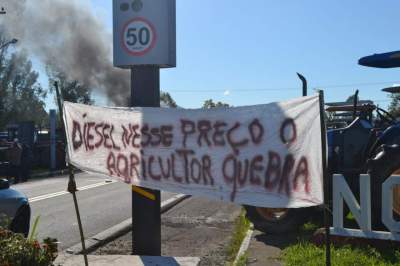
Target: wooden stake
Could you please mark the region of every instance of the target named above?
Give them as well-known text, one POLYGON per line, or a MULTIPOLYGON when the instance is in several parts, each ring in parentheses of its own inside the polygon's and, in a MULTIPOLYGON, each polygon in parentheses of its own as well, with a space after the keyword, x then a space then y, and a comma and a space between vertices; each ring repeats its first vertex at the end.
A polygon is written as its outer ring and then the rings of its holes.
MULTIPOLYGON (((74 175, 74 167, 68 162, 69 181, 67 190, 72 194, 77 218, 81 241, 83 254, 84 256, 85 265, 88 266, 87 251, 86 253, 85 241, 82 224, 79 209, 76 193, 77 189, 75 180, 74 175)), ((64 129, 63 116, 62 101, 57 82, 55 82, 54 85, 56 90, 56 94, 59 111, 60 118, 62 129, 63 127, 63 133, 64 131, 66 135, 66 133, 64 129)), ((67 150, 67 158, 69 158, 68 151, 68 147, 67 150)))

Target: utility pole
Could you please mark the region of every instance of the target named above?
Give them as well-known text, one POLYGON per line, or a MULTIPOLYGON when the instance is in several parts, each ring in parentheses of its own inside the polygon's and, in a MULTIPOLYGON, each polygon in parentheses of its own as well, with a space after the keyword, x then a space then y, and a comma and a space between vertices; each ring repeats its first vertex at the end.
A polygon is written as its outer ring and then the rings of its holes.
POLYGON ((53 174, 56 169, 56 111, 55 109, 51 109, 49 112, 50 126, 50 170, 52 176, 53 174))

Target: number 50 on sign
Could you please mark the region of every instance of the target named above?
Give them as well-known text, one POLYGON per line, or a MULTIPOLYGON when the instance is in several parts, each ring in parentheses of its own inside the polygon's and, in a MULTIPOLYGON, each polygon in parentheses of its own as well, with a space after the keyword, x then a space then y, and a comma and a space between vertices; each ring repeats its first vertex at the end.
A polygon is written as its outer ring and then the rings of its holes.
POLYGON ((114 38, 114 66, 125 68, 129 68, 136 65, 155 65, 161 67, 176 67, 176 25, 175 0, 141 0, 141 6, 134 5, 135 0, 113 0, 113 20, 114 28, 113 32, 114 38))
POLYGON ((155 28, 152 23, 145 19, 140 17, 137 17, 127 22, 124 26, 121 37, 122 39, 123 46, 127 53, 136 56, 140 56, 145 54, 151 50, 155 45, 157 40, 157 36, 155 28))

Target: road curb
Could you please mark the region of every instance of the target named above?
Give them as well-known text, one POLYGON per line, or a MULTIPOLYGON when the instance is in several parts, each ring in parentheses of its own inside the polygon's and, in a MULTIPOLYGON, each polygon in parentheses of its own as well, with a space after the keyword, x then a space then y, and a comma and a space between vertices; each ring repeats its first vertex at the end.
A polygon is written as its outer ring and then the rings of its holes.
MULTIPOLYGON (((85 240, 85 244, 87 253, 91 252, 97 248, 127 233, 132 230, 132 218, 129 218, 120 223, 105 230, 85 240)), ((161 202, 161 214, 167 211, 176 205, 190 196, 182 194, 178 194, 167 200, 161 202)), ((81 243, 78 243, 69 248, 64 252, 75 255, 82 254, 82 247, 81 243)))
MULTIPOLYGON (((68 169, 60 169, 62 170, 49 171, 40 173, 33 174, 32 173, 31 178, 43 178, 56 176, 61 175, 68 175, 68 169)), ((76 169, 74 169, 75 174, 76 173, 79 173, 83 171, 76 169)))
POLYGON ((65 175, 69 172, 68 171, 67 169, 61 169, 63 170, 50 171, 34 174, 31 175, 31 178, 40 178, 49 177, 57 175, 65 175))
MULTIPOLYGON (((159 265, 166 266, 195 266, 199 265, 200 259, 199 257, 178 257, 156 256, 146 256, 124 255, 88 255, 88 261, 89 265, 106 266, 113 265, 128 266, 142 266, 146 265, 148 266, 152 265, 155 266, 159 265)), ((53 265, 73 266, 80 265, 84 265, 84 259, 82 255, 59 255, 53 265)))
POLYGON ((250 227, 247 232, 245 237, 242 241, 241 245, 237 254, 236 255, 233 265, 237 265, 237 263, 242 255, 248 250, 249 246, 252 236, 254 230, 253 228, 253 224, 250 224, 250 227))

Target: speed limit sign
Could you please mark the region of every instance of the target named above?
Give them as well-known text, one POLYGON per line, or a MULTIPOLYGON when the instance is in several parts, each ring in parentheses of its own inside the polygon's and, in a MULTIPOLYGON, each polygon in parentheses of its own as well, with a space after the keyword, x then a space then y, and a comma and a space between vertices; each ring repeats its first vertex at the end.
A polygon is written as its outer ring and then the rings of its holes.
POLYGON ((125 24, 122 31, 122 42, 127 53, 136 56, 140 56, 145 54, 151 50, 155 45, 157 40, 157 36, 155 28, 152 23, 145 19, 146 18, 138 17, 132 19, 125 24))
POLYGON ((118 67, 127 68, 137 65, 156 65, 160 67, 176 67, 176 25, 175 0, 113 0, 113 20, 114 28, 113 32, 114 38, 114 65, 118 67))

